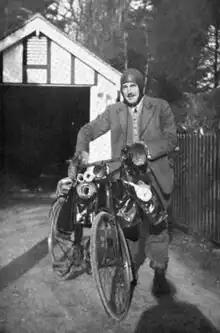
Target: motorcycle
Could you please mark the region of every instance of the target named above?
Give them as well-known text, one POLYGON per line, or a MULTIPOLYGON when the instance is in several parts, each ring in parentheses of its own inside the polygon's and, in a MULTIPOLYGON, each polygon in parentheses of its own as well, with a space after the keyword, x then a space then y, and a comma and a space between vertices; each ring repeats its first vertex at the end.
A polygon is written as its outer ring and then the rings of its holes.
POLYGON ((121 151, 121 155, 118 159, 103 161, 82 165, 79 156, 74 159, 75 173, 71 188, 67 194, 63 194, 61 181, 58 190, 59 195, 51 210, 51 227, 48 239, 49 252, 51 256, 54 270, 64 278, 68 278, 73 270, 82 264, 88 273, 91 269, 101 301, 107 314, 117 320, 121 320, 128 314, 135 277, 132 261, 127 242, 127 238, 135 242, 139 236, 138 232, 140 223, 149 223, 150 227, 160 231, 167 226, 167 213, 163 206, 159 196, 152 184, 152 173, 148 163, 147 154, 147 149, 143 143, 136 143, 130 146, 125 146, 121 151), (64 241, 56 237, 57 220, 63 205, 67 199, 71 197, 71 213, 70 218, 74 231, 70 240, 64 241), (83 235, 83 228, 91 228, 91 234, 85 243, 83 235), (120 161, 119 169, 110 172, 110 163, 120 161), (61 254, 57 255, 57 248, 61 250, 61 254))

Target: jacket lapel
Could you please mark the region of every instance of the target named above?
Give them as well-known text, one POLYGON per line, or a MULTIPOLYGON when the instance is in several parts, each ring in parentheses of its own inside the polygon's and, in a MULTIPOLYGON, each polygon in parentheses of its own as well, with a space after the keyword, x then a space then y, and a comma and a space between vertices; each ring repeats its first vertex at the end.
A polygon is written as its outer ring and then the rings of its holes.
MULTIPOLYGON (((146 96, 145 95, 143 103, 143 107, 140 118, 140 139, 143 134, 146 130, 152 119, 156 111, 156 104, 152 103, 151 99, 146 96)), ((123 103, 121 103, 121 104, 117 111, 118 112, 120 124, 123 131, 125 136, 127 136, 128 127, 129 123, 128 116, 128 107, 123 103)))
POLYGON ((127 133, 128 119, 128 111, 127 106, 123 103, 121 103, 120 108, 117 110, 119 117, 120 124, 122 129, 125 135, 127 133))
POLYGON ((156 111, 156 105, 152 103, 150 99, 146 96, 145 95, 143 103, 143 107, 140 119, 140 140, 141 138, 141 137, 146 130, 154 115, 156 111))

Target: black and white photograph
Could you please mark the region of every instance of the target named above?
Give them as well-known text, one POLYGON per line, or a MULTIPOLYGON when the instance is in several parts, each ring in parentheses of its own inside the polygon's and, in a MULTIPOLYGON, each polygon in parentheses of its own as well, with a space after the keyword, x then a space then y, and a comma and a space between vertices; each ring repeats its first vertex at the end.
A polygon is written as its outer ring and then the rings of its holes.
POLYGON ((0 0, 0 333, 220 333, 220 0, 0 0))

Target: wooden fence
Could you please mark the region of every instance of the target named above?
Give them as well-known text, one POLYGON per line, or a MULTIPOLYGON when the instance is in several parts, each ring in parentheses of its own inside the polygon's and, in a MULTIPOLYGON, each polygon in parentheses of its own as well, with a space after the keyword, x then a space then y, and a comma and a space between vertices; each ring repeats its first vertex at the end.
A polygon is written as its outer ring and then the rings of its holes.
POLYGON ((210 133, 205 135, 189 134, 179 134, 179 144, 180 150, 175 160, 174 166, 175 172, 175 185, 173 195, 174 211, 174 215, 177 222, 187 227, 189 230, 203 234, 211 240, 220 244, 220 164, 219 160, 220 154, 220 134, 210 133))

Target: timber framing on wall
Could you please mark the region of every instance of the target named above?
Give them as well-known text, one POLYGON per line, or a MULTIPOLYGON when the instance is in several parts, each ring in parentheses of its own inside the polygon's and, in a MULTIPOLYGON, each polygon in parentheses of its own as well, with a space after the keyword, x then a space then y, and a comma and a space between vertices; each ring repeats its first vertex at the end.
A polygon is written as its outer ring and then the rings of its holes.
POLYGON ((32 35, 37 35, 41 34, 45 36, 52 41, 56 43, 74 56, 79 58, 84 64, 90 67, 95 71, 96 71, 106 79, 116 86, 118 89, 120 86, 120 81, 121 73, 91 52, 82 45, 73 40, 66 34, 59 29, 51 23, 40 14, 36 14, 27 21, 25 22, 23 26, 0 40, 0 53, 12 46, 18 43, 32 35))
POLYGON ((27 72, 26 68, 27 60, 27 51, 26 53, 27 47, 27 38, 24 38, 23 41, 23 58, 22 62, 23 64, 22 73, 23 71, 22 77, 22 81, 23 83, 27 83, 27 72))
POLYGON ((75 56, 72 55, 71 58, 71 84, 74 85, 75 83, 75 69, 74 71, 75 65, 75 56))
POLYGON ((4 53, 0 52, 0 83, 4 82, 3 81, 3 54, 4 53))
POLYGON ((46 62, 41 64, 32 60, 31 64, 28 59, 28 55, 30 58, 30 54, 32 51, 31 47, 29 46, 29 42, 31 42, 32 38, 35 38, 35 33, 33 33, 23 39, 22 44, 23 42, 23 62, 22 60, 23 66, 23 78, 22 83, 26 84, 30 83, 28 77, 28 70, 46 70, 46 80, 45 84, 50 84, 51 82, 51 40, 44 35, 45 34, 41 34, 37 37, 39 38, 44 38, 46 41, 45 47, 46 57, 46 62))
POLYGON ((51 82, 51 41, 48 37, 47 39, 47 83, 50 84, 51 82))
POLYGON ((94 73, 94 83, 97 87, 98 81, 98 73, 96 70, 94 73))

